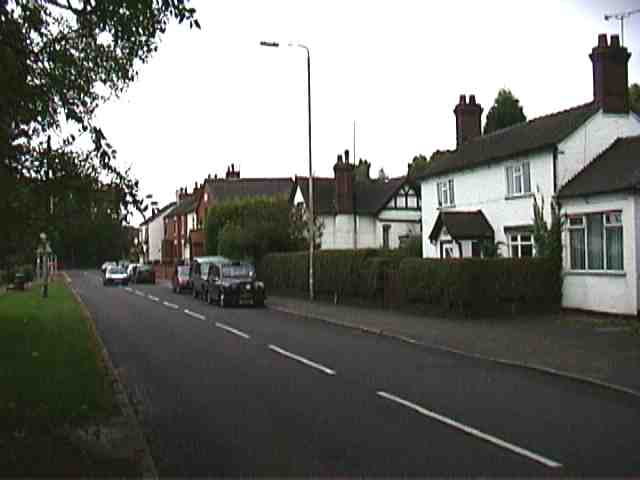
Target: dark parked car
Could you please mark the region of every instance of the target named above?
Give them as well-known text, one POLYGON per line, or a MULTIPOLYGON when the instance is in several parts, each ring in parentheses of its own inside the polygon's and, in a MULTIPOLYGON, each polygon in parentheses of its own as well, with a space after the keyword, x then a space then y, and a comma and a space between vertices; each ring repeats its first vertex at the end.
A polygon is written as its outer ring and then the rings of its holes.
POLYGON ((172 288, 174 292, 179 293, 185 290, 190 290, 192 287, 190 279, 190 266, 179 265, 174 268, 174 271, 172 277, 172 288))
POLYGON ((208 292, 205 298, 209 303, 217 303, 222 307, 237 305, 253 305, 259 307, 264 306, 266 295, 264 283, 255 279, 255 268, 249 263, 234 262, 232 263, 216 263, 212 264, 209 270, 208 292))
POLYGON ((138 265, 135 269, 132 275, 132 279, 133 283, 150 283, 155 284, 155 271, 151 265, 138 265))
POLYGON ((206 256, 202 257, 197 257, 192 260, 190 271, 190 281, 192 288, 192 293, 194 298, 200 298, 204 299, 208 291, 208 274, 210 266, 215 263, 217 264, 232 263, 229 259, 219 256, 206 256))

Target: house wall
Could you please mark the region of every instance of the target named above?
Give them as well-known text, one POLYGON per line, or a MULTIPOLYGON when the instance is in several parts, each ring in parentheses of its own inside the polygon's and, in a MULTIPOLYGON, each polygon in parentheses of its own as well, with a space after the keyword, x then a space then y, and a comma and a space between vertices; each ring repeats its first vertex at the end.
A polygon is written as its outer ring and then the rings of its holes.
POLYGON ((150 262, 161 261, 162 245, 162 241, 165 236, 164 225, 164 220, 165 214, 161 214, 147 224, 149 235, 149 248, 148 257, 150 262))
POLYGON ((559 189, 570 180, 598 155, 611 145, 616 138, 640 134, 640 118, 634 114, 613 114, 600 111, 558 145, 559 151, 556 175, 559 189))
POLYGON ((533 194, 515 198, 507 198, 506 167, 527 159, 530 165, 531 190, 542 195, 545 201, 545 219, 550 219, 550 201, 553 195, 553 154, 551 150, 518 156, 503 162, 475 168, 442 176, 425 179, 421 184, 423 256, 439 258, 439 246, 431 244, 429 237, 440 209, 437 200, 437 181, 454 178, 454 188, 455 206, 442 208, 458 211, 471 211, 482 210, 494 230, 495 240, 504 243, 501 248, 502 256, 509 256, 504 228, 529 225, 533 225, 533 194))
POLYGON ((586 271, 574 272, 570 271, 569 246, 569 230, 565 228, 563 234, 563 296, 562 305, 566 308, 575 308, 619 314, 636 315, 638 311, 638 274, 640 267, 637 254, 640 243, 638 237, 640 230, 640 213, 638 212, 639 200, 637 196, 625 194, 609 194, 573 199, 565 199, 562 204, 562 214, 579 214, 618 210, 622 210, 623 234, 623 258, 624 272, 590 272, 586 271))
POLYGON ((399 247, 399 237, 409 234, 416 235, 420 233, 421 229, 420 218, 421 215, 420 210, 384 209, 379 214, 375 223, 375 236, 374 245, 377 247, 383 247, 383 225, 390 225, 389 242, 389 248, 394 249, 399 247))

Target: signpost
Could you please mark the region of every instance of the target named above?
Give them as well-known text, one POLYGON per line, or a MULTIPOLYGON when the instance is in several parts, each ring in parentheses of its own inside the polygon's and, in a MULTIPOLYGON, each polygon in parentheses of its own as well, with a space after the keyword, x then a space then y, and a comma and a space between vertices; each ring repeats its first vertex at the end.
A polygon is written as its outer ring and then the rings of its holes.
POLYGON ((37 254, 37 264, 39 265, 38 274, 43 282, 42 297, 47 299, 48 295, 49 266, 52 251, 46 235, 44 232, 40 234, 40 241, 36 252, 37 254))

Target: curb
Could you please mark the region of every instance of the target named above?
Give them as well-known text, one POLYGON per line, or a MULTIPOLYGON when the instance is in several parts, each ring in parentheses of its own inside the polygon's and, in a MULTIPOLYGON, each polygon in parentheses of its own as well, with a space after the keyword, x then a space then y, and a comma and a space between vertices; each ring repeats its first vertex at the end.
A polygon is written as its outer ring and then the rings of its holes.
POLYGON ((150 449, 130 402, 123 384, 111 360, 109 353, 97 332, 93 318, 86 306, 72 285, 71 279, 66 272, 61 272, 69 289, 80 306, 88 321, 91 330, 103 357, 104 363, 114 381, 115 398, 124 416, 133 427, 143 448, 141 461, 142 473, 142 478, 158 479, 159 477, 153 457, 151 456, 150 449))
POLYGON ((320 315, 302 312, 276 305, 268 305, 269 309, 302 317, 322 321, 339 327, 351 329, 375 335, 383 336, 397 340, 406 343, 462 356, 467 358, 471 358, 494 362, 503 365, 531 370, 550 375, 562 377, 572 380, 608 389, 640 398, 640 391, 610 383, 590 377, 535 364, 516 361, 474 353, 467 352, 442 345, 428 343, 406 336, 392 333, 381 329, 377 329, 347 322, 342 322, 320 315))

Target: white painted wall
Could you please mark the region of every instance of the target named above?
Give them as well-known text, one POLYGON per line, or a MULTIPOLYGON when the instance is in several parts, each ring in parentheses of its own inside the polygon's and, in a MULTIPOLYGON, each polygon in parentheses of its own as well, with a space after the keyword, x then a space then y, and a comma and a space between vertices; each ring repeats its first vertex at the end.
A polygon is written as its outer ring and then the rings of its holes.
POLYGON ((611 114, 600 111, 558 145, 559 151, 556 170, 558 190, 578 173, 598 155, 611 145, 616 138, 640 134, 640 118, 634 114, 611 114))
POLYGON ((569 234, 567 228, 563 233, 563 266, 564 273, 562 306, 566 308, 575 308, 619 314, 636 315, 639 307, 638 274, 640 266, 637 254, 640 243, 638 238, 640 230, 640 213, 638 209, 640 197, 628 194, 609 194, 573 199, 565 199, 562 204, 562 213, 571 214, 580 214, 600 212, 611 210, 621 210, 623 225, 623 255, 624 273, 602 272, 572 272, 569 268, 569 234))
POLYGON ((170 210, 169 208, 165 213, 160 215, 150 222, 148 223, 149 235, 149 262, 161 261, 161 255, 162 241, 164 237, 164 217, 170 210))
POLYGON ((420 210, 384 209, 379 214, 374 228, 376 232, 374 244, 377 247, 383 247, 383 226, 386 224, 390 225, 389 242, 389 248, 394 249, 399 248, 399 237, 406 235, 416 235, 420 234, 421 230, 420 218, 421 214, 420 210))
POLYGON ((422 212, 423 256, 428 257, 439 257, 439 247, 430 243, 429 236, 439 212, 436 186, 438 181, 454 178, 454 186, 455 206, 446 208, 456 211, 471 211, 482 210, 494 230, 495 240, 503 242, 502 255, 509 256, 504 227, 533 225, 533 195, 507 199, 506 167, 527 159, 530 165, 531 191, 543 194, 545 201, 545 219, 550 220, 550 200, 553 195, 553 159, 552 150, 532 154, 519 156, 507 161, 438 177, 430 178, 422 181, 422 212))

